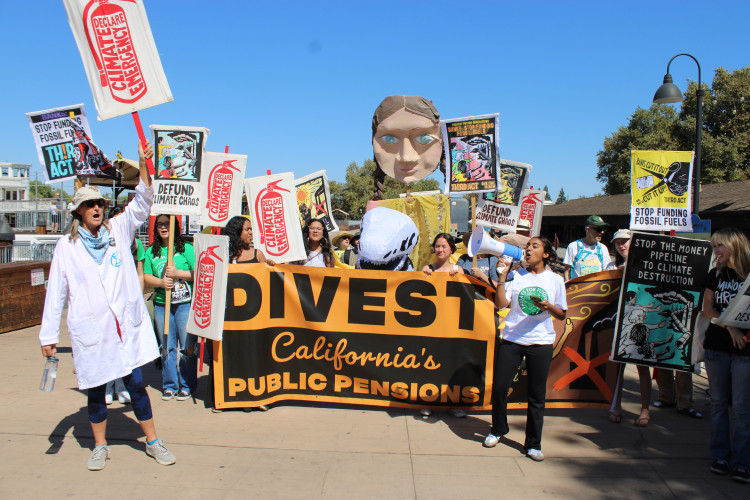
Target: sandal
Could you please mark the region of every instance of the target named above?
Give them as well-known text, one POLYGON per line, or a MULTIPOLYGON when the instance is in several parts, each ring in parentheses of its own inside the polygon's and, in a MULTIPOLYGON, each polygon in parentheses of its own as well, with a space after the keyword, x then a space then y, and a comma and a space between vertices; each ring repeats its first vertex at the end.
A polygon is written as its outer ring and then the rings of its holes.
POLYGON ((646 417, 640 416, 635 420, 634 425, 638 427, 646 427, 648 426, 650 421, 650 417, 646 417))
POLYGON ((621 423, 622 418, 621 414, 614 413, 610 413, 609 416, 609 421, 617 424, 621 423))
POLYGON ((692 408, 688 409, 677 409, 677 412, 683 415, 684 415, 697 419, 702 419, 703 417, 702 413, 701 413, 696 410, 692 408))

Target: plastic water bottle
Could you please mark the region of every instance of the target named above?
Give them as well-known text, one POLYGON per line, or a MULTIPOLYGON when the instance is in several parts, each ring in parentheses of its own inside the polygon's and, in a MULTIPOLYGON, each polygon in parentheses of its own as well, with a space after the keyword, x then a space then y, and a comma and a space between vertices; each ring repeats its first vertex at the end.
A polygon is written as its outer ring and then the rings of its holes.
POLYGON ((45 392, 52 392, 54 388, 55 381, 57 374, 58 365, 59 361, 57 357, 52 356, 48 357, 43 371, 43 375, 39 389, 45 392))

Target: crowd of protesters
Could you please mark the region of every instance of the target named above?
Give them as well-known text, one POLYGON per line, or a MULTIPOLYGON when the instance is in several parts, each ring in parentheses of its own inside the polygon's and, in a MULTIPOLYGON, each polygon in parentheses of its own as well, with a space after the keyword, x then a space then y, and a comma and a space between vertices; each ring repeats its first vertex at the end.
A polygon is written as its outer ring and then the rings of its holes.
MULTIPOLYGON (((59 322, 65 300, 69 300, 69 322, 79 388, 88 390, 90 419, 96 443, 87 467, 92 470, 102 469, 110 452, 105 440, 106 408, 116 393, 121 404, 131 404, 147 438, 147 453, 166 466, 176 460, 156 434, 149 400, 139 367, 157 357, 162 369, 162 400, 188 400, 197 391, 197 338, 185 331, 192 295, 195 258, 193 246, 184 238, 178 221, 172 223, 173 264, 167 265, 171 217, 159 214, 154 221, 152 245, 145 249, 134 235, 136 227, 146 220, 153 194, 147 172, 127 208, 117 208, 104 218, 104 200, 96 188, 82 187, 73 198, 73 221, 55 253, 40 337, 44 356, 54 355, 59 333, 59 322), (152 290, 154 329, 138 295, 152 290), (74 266, 91 259, 100 269, 94 273, 90 266, 78 266, 89 271, 70 272, 74 266), (117 352, 117 339, 131 338, 129 353, 117 352), (132 258, 113 266, 119 248, 127 249, 132 258), (97 308, 122 308, 121 314, 107 314, 97 308), (93 298, 91 290, 104 288, 104 296, 93 298), (165 333, 165 310, 169 306, 169 331, 165 333)), ((564 280, 606 270, 625 269, 632 234, 626 229, 617 230, 611 240, 614 251, 614 262, 604 241, 608 226, 599 215, 586 218, 585 236, 567 246, 562 266, 557 262, 556 250, 547 238, 530 235, 530 222, 520 220, 517 233, 495 237, 501 242, 522 248, 524 257, 515 263, 489 253, 455 258, 458 240, 445 233, 438 234, 432 243, 435 261, 420 270, 426 277, 435 272, 471 275, 494 289, 496 308, 509 308, 504 327, 495 345, 491 427, 483 443, 487 447, 495 447, 509 431, 507 419, 507 393, 520 364, 526 368, 528 413, 524 448, 528 457, 537 462, 544 459, 541 447, 547 381, 555 338, 552 320, 564 320, 567 307, 564 280)), ((745 331, 712 323, 706 337, 706 360, 711 396, 711 471, 750 484, 750 352, 745 331)), ((703 314, 716 319, 734 297, 715 290, 737 290, 750 271, 750 243, 739 230, 717 230, 712 239, 715 264, 707 280, 703 314)), ((310 218, 302 229, 306 258, 292 264, 318 267, 357 266, 359 233, 342 231, 331 241, 324 221, 310 218)), ((658 370, 659 400, 651 402, 652 379, 648 367, 638 366, 641 409, 633 424, 644 428, 650 421, 649 405, 661 407, 675 406, 680 413, 697 419, 703 416, 693 408, 691 373, 658 370)), ((230 263, 275 263, 253 246, 252 224, 248 218, 239 215, 230 220, 221 233, 229 237, 230 263)), ((621 400, 624 364, 619 372, 609 419, 618 425, 622 420, 621 400)), ((637 305, 626 297, 630 315, 653 306, 637 305)), ((153 153, 150 146, 141 151, 141 163, 153 153)), ((452 410, 454 417, 466 416, 464 410, 452 410)), ((424 409, 422 415, 429 418, 433 411, 424 409)), ((460 241, 468 247, 468 234, 460 241)))

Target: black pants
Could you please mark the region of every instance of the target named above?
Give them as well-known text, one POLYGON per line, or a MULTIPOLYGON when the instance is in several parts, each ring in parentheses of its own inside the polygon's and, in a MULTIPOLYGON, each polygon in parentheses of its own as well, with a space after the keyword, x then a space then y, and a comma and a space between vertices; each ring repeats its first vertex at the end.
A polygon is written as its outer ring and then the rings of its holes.
POLYGON ((526 428, 525 449, 541 449, 541 441, 546 395, 546 386, 553 350, 553 345, 534 345, 526 346, 503 340, 497 340, 495 347, 494 372, 492 394, 492 422, 491 433, 497 436, 506 435, 509 431, 507 419, 507 406, 508 392, 523 357, 526 357, 528 404, 526 428))

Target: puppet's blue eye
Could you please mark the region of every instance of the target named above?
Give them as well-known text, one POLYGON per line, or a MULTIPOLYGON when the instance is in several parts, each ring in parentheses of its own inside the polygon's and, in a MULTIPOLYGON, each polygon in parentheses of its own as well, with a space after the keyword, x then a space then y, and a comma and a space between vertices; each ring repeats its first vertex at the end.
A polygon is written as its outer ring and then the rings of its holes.
POLYGON ((382 135, 382 140, 387 144, 391 145, 396 143, 400 140, 399 139, 391 135, 384 135, 383 137, 382 135))
POLYGON ((416 140, 419 144, 426 145, 436 140, 433 136, 426 134, 425 134, 416 138, 416 140))

